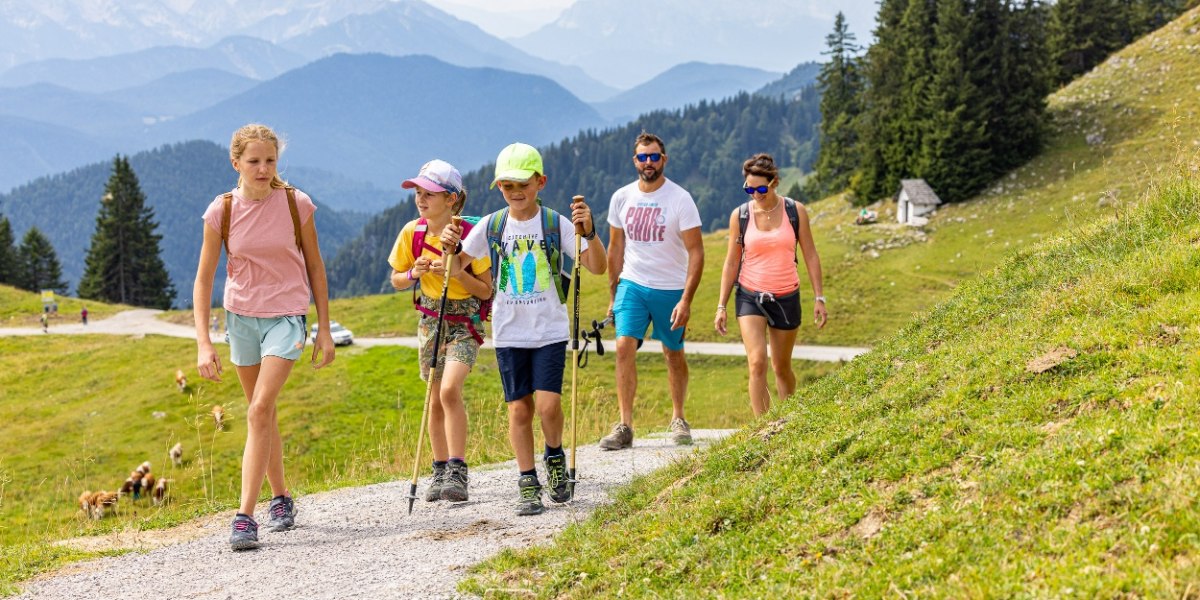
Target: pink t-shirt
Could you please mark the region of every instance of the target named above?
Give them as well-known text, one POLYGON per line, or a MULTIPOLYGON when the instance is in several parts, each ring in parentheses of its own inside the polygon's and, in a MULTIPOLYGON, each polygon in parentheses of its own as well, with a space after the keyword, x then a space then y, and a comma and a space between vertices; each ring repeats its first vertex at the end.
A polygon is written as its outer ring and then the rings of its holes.
MULTIPOLYGON (((285 189, 276 189, 264 199, 255 201, 243 198, 239 189, 234 189, 228 242, 229 252, 224 297, 224 309, 241 316, 266 317, 305 315, 308 311, 311 293, 303 255, 296 245, 293 225, 285 189)), ((223 195, 218 195, 203 214, 204 222, 220 236, 223 217, 223 195)), ((309 196, 296 189, 295 196, 302 226, 312 219, 316 208, 309 196)))
POLYGON ((768 232, 757 229, 753 213, 747 221, 747 230, 744 236, 745 252, 738 283, 745 289, 760 292, 768 292, 777 296, 788 294, 799 288, 799 278, 795 263, 797 239, 783 206, 777 206, 773 214, 779 225, 768 232))

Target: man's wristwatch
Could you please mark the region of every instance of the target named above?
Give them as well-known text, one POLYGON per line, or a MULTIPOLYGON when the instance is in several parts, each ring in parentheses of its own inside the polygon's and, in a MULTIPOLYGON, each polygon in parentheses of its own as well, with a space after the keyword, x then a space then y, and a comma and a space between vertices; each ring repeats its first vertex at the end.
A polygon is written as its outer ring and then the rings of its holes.
POLYGON ((594 227, 590 233, 582 235, 582 238, 590 241, 596 237, 596 231, 594 227))
POLYGON ((826 303, 826 299, 825 296, 821 295, 822 296, 816 296, 814 299, 815 303, 816 302, 826 303))

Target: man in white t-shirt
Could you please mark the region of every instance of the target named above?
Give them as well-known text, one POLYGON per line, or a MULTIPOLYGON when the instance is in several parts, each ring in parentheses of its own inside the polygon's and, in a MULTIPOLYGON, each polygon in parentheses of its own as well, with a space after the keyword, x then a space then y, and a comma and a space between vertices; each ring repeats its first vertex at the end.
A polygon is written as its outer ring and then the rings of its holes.
POLYGON ((690 444, 692 440, 684 409, 688 380, 688 368, 684 352, 684 334, 690 315, 690 307, 701 277, 704 257, 699 213, 691 194, 663 175, 668 158, 663 141, 655 135, 643 132, 635 141, 633 163, 638 172, 638 180, 613 193, 608 214, 610 237, 607 259, 610 285, 610 310, 616 329, 616 378, 621 420, 599 444, 603 450, 616 450, 631 447, 633 438, 632 419, 637 387, 636 352, 649 327, 653 323, 653 336, 661 342, 667 366, 673 414, 669 429, 676 444, 690 444))
MULTIPOLYGON (((539 416, 545 444, 544 462, 551 501, 558 503, 569 501, 572 491, 567 482, 567 461, 562 447, 564 417, 561 405, 561 390, 570 326, 565 303, 567 285, 559 281, 560 266, 552 263, 552 256, 567 255, 595 274, 602 274, 606 267, 604 245, 596 234, 589 207, 582 201, 571 204, 570 218, 543 207, 537 195, 547 185, 541 157, 534 147, 516 142, 503 149, 496 160, 494 187, 499 186, 508 208, 482 217, 461 243, 460 260, 455 260, 455 272, 478 258, 492 254, 495 286, 492 313, 492 337, 509 416, 509 437, 519 469, 517 515, 537 515, 544 511, 534 460, 533 415, 539 416), (578 258, 575 254, 576 223, 585 242, 578 258), (550 243, 557 234, 558 244, 550 243)), ((440 237, 444 246, 457 245, 461 229, 450 224, 440 237)))

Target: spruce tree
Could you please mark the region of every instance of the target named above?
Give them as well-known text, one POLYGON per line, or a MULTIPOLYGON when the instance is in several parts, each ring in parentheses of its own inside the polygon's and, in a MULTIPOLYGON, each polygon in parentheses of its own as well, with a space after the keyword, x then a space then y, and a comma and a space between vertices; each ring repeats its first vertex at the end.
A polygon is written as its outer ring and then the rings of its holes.
POLYGON ((1110 54, 1127 43, 1125 39, 1129 35, 1127 22, 1130 15, 1125 5, 1117 0, 1057 0, 1050 11, 1050 43, 1051 57, 1056 70, 1055 82, 1061 85, 1090 70, 1110 54))
POLYGON ((30 291, 53 290, 59 293, 66 293, 68 285, 62 279, 61 265, 54 249, 48 238, 35 227, 31 227, 25 234, 18 253, 17 287, 30 291))
POLYGON ((79 297, 109 302, 166 309, 171 307, 176 293, 161 259, 159 243, 162 237, 154 232, 158 226, 154 220, 153 209, 147 206, 136 177, 126 158, 119 156, 114 159, 113 172, 106 186, 96 221, 96 226, 86 258, 85 270, 78 287, 79 297))
POLYGON ((909 0, 882 0, 877 14, 876 41, 867 51, 862 64, 865 81, 860 112, 854 124, 859 142, 858 153, 859 169, 851 176, 850 187, 858 202, 869 203, 895 192, 894 185, 899 178, 893 175, 886 158, 887 150, 897 144, 900 137, 898 119, 902 82, 901 75, 905 59, 900 22, 908 8, 909 0))
POLYGON ((19 258, 10 223, 6 217, 0 216, 0 284, 15 285, 17 277, 19 258))
POLYGON ((861 79, 855 57, 862 50, 855 42, 855 35, 849 31, 843 13, 839 12, 835 18, 834 31, 826 37, 829 60, 822 68, 817 80, 822 91, 821 110, 820 152, 815 167, 816 180, 814 186, 821 196, 843 190, 849 185, 850 176, 858 163, 855 153, 857 143, 855 124, 859 111, 858 107, 862 90, 861 79))

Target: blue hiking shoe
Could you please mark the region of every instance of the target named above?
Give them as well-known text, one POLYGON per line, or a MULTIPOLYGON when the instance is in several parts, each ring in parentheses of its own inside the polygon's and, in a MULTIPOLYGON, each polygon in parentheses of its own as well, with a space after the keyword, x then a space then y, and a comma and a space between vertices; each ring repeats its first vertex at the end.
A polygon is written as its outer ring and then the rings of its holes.
POLYGON ((258 525, 253 518, 239 513, 234 519, 232 525, 232 533, 230 539, 230 545, 232 550, 237 551, 241 550, 254 549, 259 547, 258 535, 258 525))
POLYGON ((293 498, 286 496, 277 496, 271 500, 268 511, 269 515, 269 519, 266 525, 267 530, 271 532, 278 532, 285 531, 294 527, 294 518, 297 512, 294 503, 293 498))

